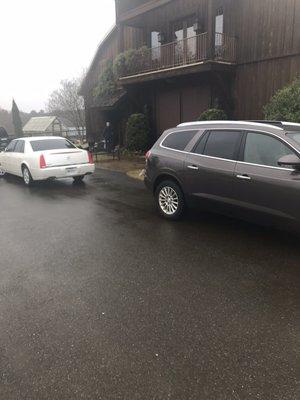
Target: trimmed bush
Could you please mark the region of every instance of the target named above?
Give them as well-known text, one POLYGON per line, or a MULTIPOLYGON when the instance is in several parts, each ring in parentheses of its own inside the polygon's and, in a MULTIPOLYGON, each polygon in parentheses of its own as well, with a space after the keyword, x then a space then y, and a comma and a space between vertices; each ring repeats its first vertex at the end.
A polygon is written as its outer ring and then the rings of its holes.
POLYGON ((269 104, 266 105, 264 109, 265 117, 268 120, 287 121, 291 122, 300 123, 300 78, 297 78, 293 83, 278 91, 272 98, 269 104))
POLYGON ((149 128, 149 123, 147 117, 143 114, 132 114, 129 118, 126 127, 127 149, 131 151, 146 151, 148 147, 150 129, 149 128))
POLYGON ((228 118, 224 110, 213 108, 214 109, 209 109, 202 113, 199 118, 198 120, 201 121, 221 120, 227 120, 228 118))

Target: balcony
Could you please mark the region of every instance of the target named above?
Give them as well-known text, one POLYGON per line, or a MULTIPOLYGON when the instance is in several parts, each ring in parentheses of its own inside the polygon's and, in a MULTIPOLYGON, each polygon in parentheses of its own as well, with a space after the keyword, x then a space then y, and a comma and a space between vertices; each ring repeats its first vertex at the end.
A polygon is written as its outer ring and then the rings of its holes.
POLYGON ((207 66, 211 64, 218 64, 225 67, 236 64, 236 38, 225 34, 216 33, 213 46, 208 46, 208 33, 203 33, 186 39, 165 44, 155 48, 141 49, 140 53, 135 62, 131 64, 121 75, 121 81, 124 83, 138 79, 156 79, 154 75, 160 75, 164 77, 173 73, 180 74, 189 73, 192 68, 195 72, 199 72, 199 66, 207 66))

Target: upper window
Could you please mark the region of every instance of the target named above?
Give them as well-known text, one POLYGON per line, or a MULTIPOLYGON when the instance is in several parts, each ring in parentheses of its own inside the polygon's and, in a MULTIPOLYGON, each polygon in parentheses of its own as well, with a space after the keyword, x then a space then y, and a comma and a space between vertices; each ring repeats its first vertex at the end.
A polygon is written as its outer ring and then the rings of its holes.
POLYGON ((223 131, 219 130, 217 131, 211 131, 210 133, 204 149, 203 154, 208 156, 232 160, 237 160, 237 154, 241 142, 242 134, 240 131, 223 131))
POLYGON ((219 9, 215 19, 215 46, 222 46, 223 44, 224 23, 224 19, 223 8, 219 9))
POLYGON ((160 33, 156 31, 152 31, 154 32, 151 32, 151 50, 152 58, 153 60, 158 59, 160 58, 161 50, 161 44, 159 40, 160 38, 160 33))
POLYGON ((281 157, 294 154, 294 153, 289 147, 279 140, 271 136, 264 134, 249 132, 247 135, 244 153, 244 162, 267 166, 278 167, 278 161, 281 157))
POLYGON ((67 149, 76 148, 72 143, 65 139, 46 139, 42 140, 35 140, 30 142, 30 143, 32 147, 33 151, 39 151, 54 150, 67 149))
POLYGON ((24 140, 18 140, 14 149, 14 152, 20 153, 24 153, 25 144, 24 140))
POLYGON ((13 152, 15 148, 17 142, 18 141, 14 140, 7 146, 6 151, 7 152, 13 152))
POLYGON ((191 130, 189 131, 180 131, 169 134, 163 142, 162 145, 169 148, 184 151, 187 146, 189 142, 193 139, 197 132, 198 131, 191 130))

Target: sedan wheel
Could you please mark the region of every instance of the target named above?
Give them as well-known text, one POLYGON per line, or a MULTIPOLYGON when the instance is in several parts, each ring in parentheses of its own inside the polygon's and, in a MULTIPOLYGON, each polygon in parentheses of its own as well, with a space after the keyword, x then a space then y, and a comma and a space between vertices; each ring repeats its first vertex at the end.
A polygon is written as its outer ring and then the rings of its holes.
POLYGON ((185 205, 184 198, 183 194, 180 188, 175 182, 171 181, 163 181, 158 187, 156 191, 156 198, 159 211, 161 215, 168 219, 175 220, 179 218, 182 214, 184 210, 185 205))
POLYGON ((6 173, 4 169, 0 167, 0 177, 3 177, 6 173))
POLYGON ((26 186, 30 186, 33 180, 32 179, 29 169, 26 167, 24 167, 23 170, 23 179, 26 186))

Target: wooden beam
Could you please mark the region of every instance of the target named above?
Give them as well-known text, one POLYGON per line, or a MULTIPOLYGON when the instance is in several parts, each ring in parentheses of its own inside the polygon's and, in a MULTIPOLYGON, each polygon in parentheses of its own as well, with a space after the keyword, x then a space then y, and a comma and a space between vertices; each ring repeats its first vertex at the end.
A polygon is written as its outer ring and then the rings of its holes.
POLYGON ((125 87, 132 84, 142 83, 155 80, 171 78, 188 75, 212 71, 229 72, 235 71, 236 65, 228 63, 224 63, 211 61, 206 61, 193 64, 191 64, 184 66, 175 67, 168 69, 149 72, 121 78, 119 78, 119 82, 125 87))
POLYGON ((118 22, 123 22, 130 19, 134 18, 140 15, 150 11, 158 7, 160 7, 166 4, 171 2, 173 0, 151 0, 144 4, 124 13, 119 15, 118 18, 118 22))

